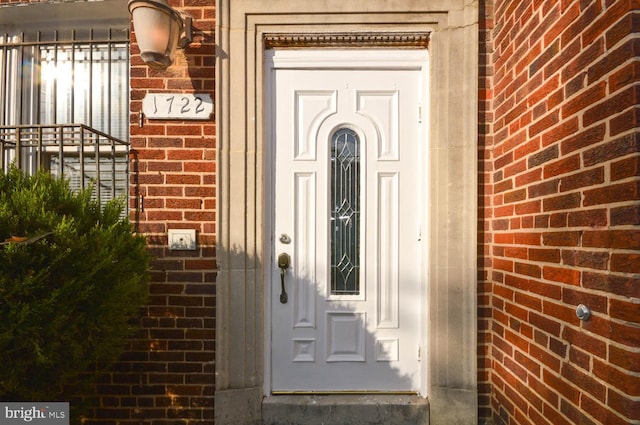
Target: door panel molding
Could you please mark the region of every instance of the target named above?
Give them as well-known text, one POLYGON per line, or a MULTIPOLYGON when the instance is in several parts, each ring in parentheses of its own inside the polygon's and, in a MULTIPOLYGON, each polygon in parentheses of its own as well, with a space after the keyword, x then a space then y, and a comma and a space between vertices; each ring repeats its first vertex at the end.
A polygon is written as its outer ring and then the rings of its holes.
POLYGON ((420 366, 416 354, 421 335, 421 306, 426 304, 420 276, 421 264, 425 261, 417 234, 424 208, 416 203, 420 196, 420 170, 427 170, 420 158, 428 145, 416 108, 426 94, 428 55, 427 50, 324 50, 316 53, 302 49, 293 51, 270 51, 266 53, 265 81, 273 99, 267 103, 268 136, 266 143, 272 163, 266 166, 272 182, 267 189, 267 208, 274 211, 272 223, 265 223, 265 233, 272 242, 267 258, 274 258, 284 251, 291 253, 291 269, 287 273, 293 292, 303 294, 303 303, 281 304, 275 291, 281 279, 280 269, 272 262, 264 267, 269 273, 265 286, 266 312, 272 321, 266 329, 265 351, 271 350, 270 374, 272 385, 264 388, 266 394, 296 391, 360 390, 375 391, 421 391, 420 366), (300 338, 313 338, 318 351, 317 361, 301 365, 292 349, 300 338), (338 106, 326 115, 326 99, 300 108, 299 93, 331 93, 338 106), (342 63, 339 68, 306 61, 311 52, 342 63), (316 149, 315 155, 298 155, 298 133, 316 149), (381 56, 389 63, 374 68, 361 57, 370 58, 375 64, 381 56), (317 316, 317 326, 300 326, 301 311, 309 324, 317 316), (291 236, 291 242, 284 243, 276 236, 285 233, 291 236), (362 363, 350 370, 344 362, 362 363), (335 278, 345 287, 332 285, 335 278))

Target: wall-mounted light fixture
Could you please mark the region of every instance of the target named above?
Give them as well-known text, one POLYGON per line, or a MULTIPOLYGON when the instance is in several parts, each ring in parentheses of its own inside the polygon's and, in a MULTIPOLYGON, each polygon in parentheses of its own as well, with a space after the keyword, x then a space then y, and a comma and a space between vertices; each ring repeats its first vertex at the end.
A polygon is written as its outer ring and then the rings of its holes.
POLYGON ((164 0, 129 0, 128 7, 133 19, 133 24, 141 57, 148 66, 159 69, 165 69, 172 64, 175 51, 177 47, 184 48, 192 41, 191 26, 192 18, 175 10, 164 0))

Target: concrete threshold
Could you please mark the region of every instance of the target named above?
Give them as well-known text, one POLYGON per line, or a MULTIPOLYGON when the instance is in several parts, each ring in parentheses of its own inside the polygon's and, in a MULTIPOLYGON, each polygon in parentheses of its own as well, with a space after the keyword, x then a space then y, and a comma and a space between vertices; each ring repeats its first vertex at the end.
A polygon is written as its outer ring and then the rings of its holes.
POLYGON ((376 424, 393 425, 429 425, 429 403, 427 399, 414 395, 380 395, 374 394, 352 395, 333 394, 331 395, 278 395, 264 398, 262 406, 263 425, 372 425, 376 424))

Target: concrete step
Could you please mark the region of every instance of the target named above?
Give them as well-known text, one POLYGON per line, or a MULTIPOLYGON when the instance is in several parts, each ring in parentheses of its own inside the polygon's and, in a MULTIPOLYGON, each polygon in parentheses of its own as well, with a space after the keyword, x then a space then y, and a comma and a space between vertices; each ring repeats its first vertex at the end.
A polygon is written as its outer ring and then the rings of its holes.
POLYGON ((377 395, 372 394, 354 395, 281 395, 264 398, 262 409, 263 425, 372 425, 376 424, 393 425, 429 425, 429 401, 416 395, 377 395))

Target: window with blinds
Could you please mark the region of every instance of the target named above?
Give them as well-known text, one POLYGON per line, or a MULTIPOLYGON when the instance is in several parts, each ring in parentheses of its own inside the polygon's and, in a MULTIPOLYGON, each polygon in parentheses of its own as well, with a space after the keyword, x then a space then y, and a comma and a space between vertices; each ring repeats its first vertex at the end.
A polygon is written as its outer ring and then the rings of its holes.
POLYGON ((129 102, 128 98, 129 46, 128 21, 125 26, 68 28, 65 24, 63 28, 25 32, 0 33, 0 142, 0 157, 3 169, 13 162, 30 173, 41 166, 56 175, 68 178, 74 188, 85 187, 89 179, 95 183, 97 197, 103 202, 117 195, 126 197, 128 176, 128 150, 129 102))

